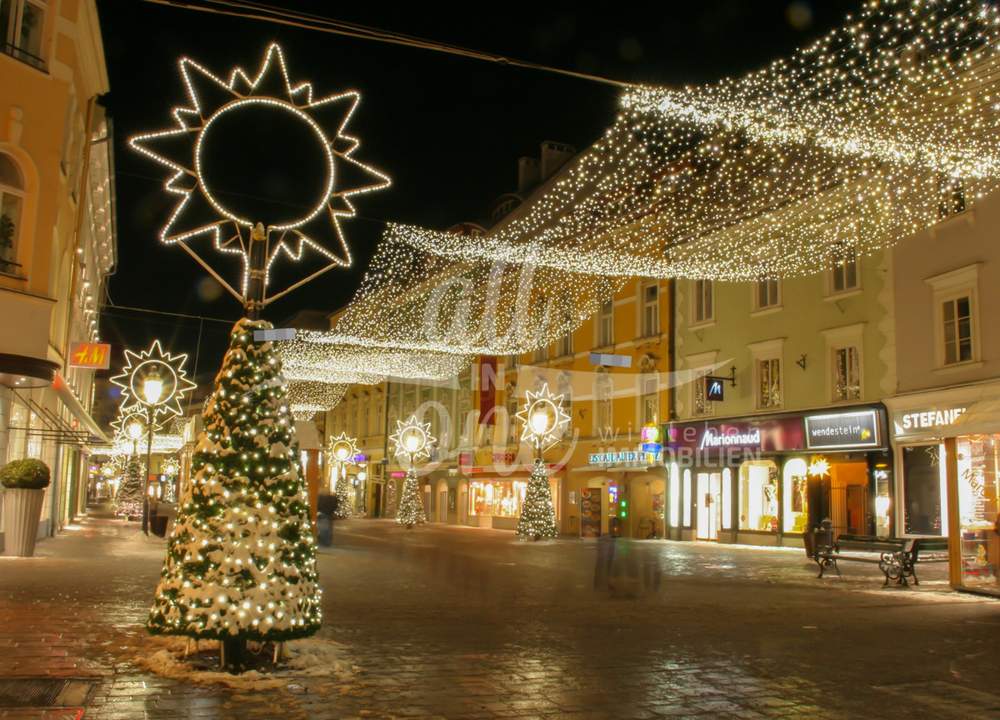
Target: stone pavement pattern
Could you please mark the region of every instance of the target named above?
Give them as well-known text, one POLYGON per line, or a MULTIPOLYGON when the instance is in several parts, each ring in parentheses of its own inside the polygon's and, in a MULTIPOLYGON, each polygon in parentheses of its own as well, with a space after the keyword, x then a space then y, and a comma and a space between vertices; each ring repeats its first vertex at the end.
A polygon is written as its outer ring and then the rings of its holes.
MULTIPOLYGON (((36 559, 0 559, 0 678, 53 676, 91 679, 94 684, 85 704, 83 718, 551 718, 556 719, 696 717, 767 718, 933 718, 1000 717, 1000 603, 946 592, 942 566, 924 571, 920 590, 881 589, 881 576, 866 564, 845 565, 843 578, 818 579, 800 551, 763 551, 739 547, 629 540, 520 542, 507 532, 431 526, 407 531, 385 521, 355 520, 338 523, 333 547, 320 555, 326 621, 321 636, 337 641, 356 674, 342 682, 303 677, 278 690, 258 691, 195 685, 154 675, 139 668, 134 659, 151 649, 142 625, 163 559, 164 541, 145 539, 122 521, 90 520, 43 544, 36 559)), ((0 710, 0 718, 80 718, 79 710, 21 710, 0 710)))

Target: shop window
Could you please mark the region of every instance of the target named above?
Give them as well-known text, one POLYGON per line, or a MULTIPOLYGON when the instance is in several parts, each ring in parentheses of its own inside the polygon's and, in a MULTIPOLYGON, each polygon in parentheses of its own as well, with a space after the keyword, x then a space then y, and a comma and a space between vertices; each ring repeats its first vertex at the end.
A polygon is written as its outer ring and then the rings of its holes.
POLYGON ((692 489, 692 474, 690 469, 685 469, 683 475, 683 488, 682 509, 683 527, 688 528, 692 527, 692 514, 691 509, 692 489))
POLYGON ((782 406, 781 367, 781 362, 779 358, 757 359, 756 366, 757 408, 762 409, 777 408, 782 406))
POLYGON ((675 528, 680 525, 681 507, 681 494, 680 471, 677 463, 671 463, 669 473, 669 523, 670 527, 675 528))
POLYGON ((972 301, 969 295, 962 296, 947 300, 942 303, 942 321, 944 360, 944 364, 948 365, 971 361, 973 357, 972 312, 972 301))
POLYGON ((852 346, 833 348, 832 353, 833 376, 832 380, 834 401, 846 401, 857 400, 861 399, 860 353, 857 347, 852 346))
POLYGON ((0 153, 0 272, 14 273, 18 270, 17 257, 18 242, 21 225, 24 196, 24 182, 18 167, 9 155, 0 153))
POLYGON ((962 565, 962 584, 968 587, 982 587, 996 593, 998 589, 997 582, 1000 559, 1000 543, 997 539, 998 502, 1000 502, 1000 481, 998 477, 998 458, 1000 454, 1000 435, 977 435, 958 438, 957 446, 960 530, 962 565))
POLYGON ((614 309, 614 304, 613 299, 601 304, 598 320, 598 346, 602 347, 613 345, 614 309))
POLYGON ((642 293, 643 297, 642 334, 643 337, 649 337, 659 334, 659 288, 657 284, 651 284, 643 287, 642 293))
POLYGON ((777 532, 779 528, 778 517, 778 469, 776 463, 769 461, 748 461, 741 464, 739 477, 740 487, 739 497, 740 501, 739 529, 752 531, 777 532))
POLYGON ((807 466, 805 460, 798 458, 787 461, 784 466, 783 477, 783 515, 784 519, 783 530, 787 533, 802 533, 806 531, 808 523, 808 513, 807 466))
POLYGON ((714 289, 712 280, 702 279, 692 281, 692 293, 693 297, 692 310, 692 324, 706 323, 714 320, 714 289))
POLYGON ((527 484, 523 481, 477 481, 470 483, 469 498, 469 515, 474 516, 486 516, 514 518, 519 516, 524 500, 527 484))
POLYGON ((835 259, 829 275, 830 292, 834 294, 857 290, 860 286, 859 280, 860 274, 859 262, 855 249, 841 245, 839 250, 835 252, 835 259))
POLYGON ((732 528, 732 472, 728 467, 722 470, 722 515, 721 526, 723 530, 728 530, 732 528))
POLYGON ((780 285, 778 280, 760 280, 756 282, 754 290, 754 309, 758 311, 768 309, 779 307, 781 303, 780 296, 780 285))
POLYGON ((903 513, 904 533, 908 535, 925 535, 940 536, 946 531, 943 510, 946 482, 943 464, 941 460, 943 448, 938 444, 905 446, 902 451, 903 461, 903 513))

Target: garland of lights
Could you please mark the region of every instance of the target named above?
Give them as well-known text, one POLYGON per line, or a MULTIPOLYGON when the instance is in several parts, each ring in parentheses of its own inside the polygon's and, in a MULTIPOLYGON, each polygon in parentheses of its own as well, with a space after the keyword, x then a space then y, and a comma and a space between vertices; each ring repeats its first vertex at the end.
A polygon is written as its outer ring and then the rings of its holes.
MULTIPOLYGON (((288 382, 287 400, 293 417, 299 421, 306 421, 312 419, 317 412, 324 412, 337 406, 346 392, 348 384, 304 380, 288 382)), ((288 375, 287 369, 285 373, 286 379, 288 375)))
POLYGON ((811 45, 744 76, 702 86, 681 88, 639 87, 623 93, 619 116, 601 139, 571 162, 536 198, 484 234, 442 232, 390 223, 354 300, 329 334, 311 334, 281 352, 298 375, 336 371, 341 382, 373 383, 389 377, 438 378, 480 354, 501 355, 528 352, 574 330, 631 278, 701 278, 738 282, 811 274, 850 258, 876 253, 974 203, 1000 186, 1000 73, 996 72, 1000 47, 1000 16, 996 6, 976 0, 888 0, 870 3, 811 45))
MULTIPOLYGON (((339 220, 357 215, 351 197, 385 188, 392 184, 387 176, 353 157, 361 140, 344 132, 361 98, 357 91, 349 91, 315 98, 310 82, 292 83, 279 45, 270 44, 257 73, 252 75, 237 66, 225 80, 187 57, 179 61, 180 74, 186 90, 188 105, 173 108, 174 127, 131 137, 129 146, 167 168, 166 191, 181 198, 159 234, 161 242, 181 245, 241 301, 248 293, 250 232, 260 218, 244 217, 227 206, 206 182, 202 167, 206 143, 211 143, 213 125, 222 117, 246 108, 265 107, 285 112, 305 125, 321 147, 325 161, 325 175, 316 201, 300 216, 266 226, 267 250, 265 286, 269 280, 271 266, 281 256, 298 262, 308 252, 321 256, 326 265, 309 279, 335 266, 350 266, 351 256, 339 220), (238 255, 243 259, 242 291, 238 293, 202 258, 185 243, 201 235, 209 237, 216 251, 238 255), (345 171, 362 179, 355 184, 344 181, 345 171)), ((302 283, 297 283, 270 298, 274 299, 302 283)))

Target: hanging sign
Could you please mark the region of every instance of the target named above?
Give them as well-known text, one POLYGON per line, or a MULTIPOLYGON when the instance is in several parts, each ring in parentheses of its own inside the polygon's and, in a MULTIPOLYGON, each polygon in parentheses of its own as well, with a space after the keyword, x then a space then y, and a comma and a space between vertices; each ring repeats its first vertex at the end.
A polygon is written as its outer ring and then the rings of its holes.
POLYGON ((70 367, 75 368, 98 369, 108 369, 110 365, 110 344, 87 342, 72 342, 70 348, 70 367))
POLYGON ((726 378, 707 376, 704 378, 705 386, 705 396, 707 401, 724 401, 724 385, 727 380, 726 378))

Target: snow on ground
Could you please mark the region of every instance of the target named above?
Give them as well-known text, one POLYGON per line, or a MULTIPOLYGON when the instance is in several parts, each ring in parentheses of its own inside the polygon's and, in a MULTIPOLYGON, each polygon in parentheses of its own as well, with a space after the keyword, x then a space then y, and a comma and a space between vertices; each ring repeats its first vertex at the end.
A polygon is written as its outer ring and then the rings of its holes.
POLYGON ((188 639, 176 637, 152 636, 145 643, 145 651, 132 659, 136 665, 158 675, 202 685, 219 685, 242 690, 263 690, 289 687, 308 679, 326 680, 326 685, 351 683, 359 670, 344 661, 344 648, 335 641, 318 638, 308 638, 291 641, 285 644, 285 655, 274 672, 248 671, 237 676, 221 671, 203 669, 194 661, 197 654, 208 650, 216 653, 217 641, 201 641, 188 647, 188 639), (190 659, 185 652, 186 648, 191 651, 190 659))

